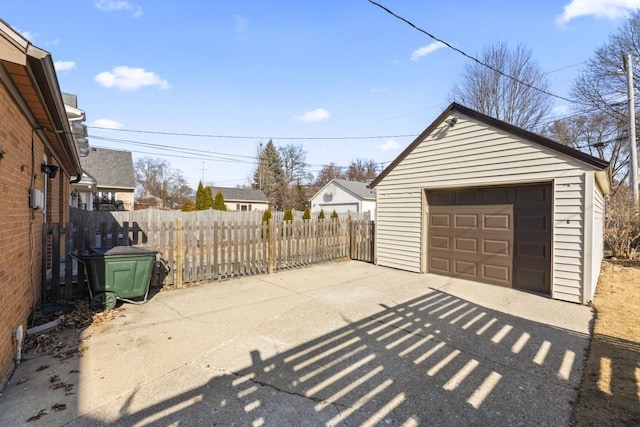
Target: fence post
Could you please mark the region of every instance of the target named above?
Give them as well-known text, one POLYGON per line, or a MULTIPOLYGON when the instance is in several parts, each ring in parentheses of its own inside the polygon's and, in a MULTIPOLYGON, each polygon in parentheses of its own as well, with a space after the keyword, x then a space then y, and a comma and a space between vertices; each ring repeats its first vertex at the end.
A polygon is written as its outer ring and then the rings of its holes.
POLYGON ((350 259, 354 259, 353 248, 355 240, 354 239, 354 232, 355 226, 354 228, 353 223, 350 213, 349 215, 346 222, 347 230, 347 246, 348 254, 350 259))
POLYGON ((183 255, 184 251, 183 238, 183 222, 182 218, 176 218, 176 242, 177 246, 176 251, 176 288, 183 288, 183 255))
POLYGON ((275 254, 275 229, 274 224, 275 222, 274 217, 268 221, 268 274, 273 274, 274 270, 275 254))

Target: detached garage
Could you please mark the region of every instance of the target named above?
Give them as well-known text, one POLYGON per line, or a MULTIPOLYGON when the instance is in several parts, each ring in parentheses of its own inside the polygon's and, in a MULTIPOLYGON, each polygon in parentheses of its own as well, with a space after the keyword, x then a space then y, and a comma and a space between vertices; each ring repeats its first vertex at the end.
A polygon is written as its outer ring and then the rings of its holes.
POLYGON ((376 264, 416 272, 427 272, 540 293, 562 300, 581 303, 589 303, 595 291, 603 252, 604 197, 610 190, 607 174, 608 163, 545 138, 453 103, 396 159, 369 186, 377 190, 376 264))

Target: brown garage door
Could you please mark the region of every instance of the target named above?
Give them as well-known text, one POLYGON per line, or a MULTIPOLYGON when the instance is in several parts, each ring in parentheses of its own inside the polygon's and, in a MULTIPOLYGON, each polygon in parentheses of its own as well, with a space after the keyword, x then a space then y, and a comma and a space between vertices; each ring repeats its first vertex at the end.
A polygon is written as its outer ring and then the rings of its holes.
POLYGON ((551 264, 551 184, 495 187, 471 189, 429 191, 427 197, 430 208, 428 238, 428 270, 434 273, 549 294, 550 290, 551 264))

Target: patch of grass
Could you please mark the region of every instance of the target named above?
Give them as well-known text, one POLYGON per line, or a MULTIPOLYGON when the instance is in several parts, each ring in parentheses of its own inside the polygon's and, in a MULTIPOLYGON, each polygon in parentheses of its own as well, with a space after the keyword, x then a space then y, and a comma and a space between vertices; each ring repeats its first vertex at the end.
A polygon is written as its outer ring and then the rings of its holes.
POLYGON ((577 403, 572 417, 573 425, 580 426, 624 425, 640 425, 640 261, 620 261, 604 260, 597 290, 592 303, 597 312, 592 339, 577 403))

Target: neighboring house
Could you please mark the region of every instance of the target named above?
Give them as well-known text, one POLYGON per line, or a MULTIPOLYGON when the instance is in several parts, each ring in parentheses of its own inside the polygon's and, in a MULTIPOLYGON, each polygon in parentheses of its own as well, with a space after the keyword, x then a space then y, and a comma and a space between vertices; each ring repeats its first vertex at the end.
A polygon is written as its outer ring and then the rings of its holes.
POLYGON ((66 228, 69 218, 70 180, 82 174, 78 150, 73 139, 52 59, 49 53, 34 46, 4 21, 0 20, 0 189, 2 195, 0 231, 0 390, 22 356, 20 350, 28 327, 27 320, 33 309, 39 306, 44 290, 43 278, 46 274, 47 263, 51 262, 46 249, 49 224, 57 223, 66 228))
POLYGON ((545 138, 453 103, 371 183, 377 190, 376 261, 380 265, 417 272, 428 272, 505 286, 545 294, 557 299, 585 304, 593 298, 603 255, 604 196, 611 192, 606 171, 608 163, 545 138))
POLYGON ((371 216, 371 220, 375 220, 376 200, 376 191, 368 188, 365 183, 340 179, 333 179, 320 189, 310 200, 310 210, 315 213, 324 210, 327 216, 335 210, 338 213, 354 212, 355 213, 370 212, 371 216))
POLYGON ((93 203, 93 210, 124 210, 129 211, 134 210, 134 201, 135 181, 132 152, 91 147, 88 156, 81 158, 82 167, 88 179, 93 179, 96 183, 96 191, 93 203))
MULTIPOLYGON (((80 157, 86 157, 89 153, 89 145, 87 132, 87 128, 85 124, 86 116, 84 111, 78 108, 77 101, 77 96, 73 94, 62 93, 62 95, 69 123, 76 145, 79 149, 80 157)), ((76 208, 84 210, 93 210, 93 200, 97 190, 96 185, 96 180, 84 172, 81 179, 78 183, 71 184, 70 206, 76 208)))
POLYGON ((250 211, 255 210, 264 211, 269 208, 269 200, 263 191, 258 189, 242 188, 214 187, 210 186, 214 199, 218 192, 222 192, 226 206, 228 211, 250 211))

